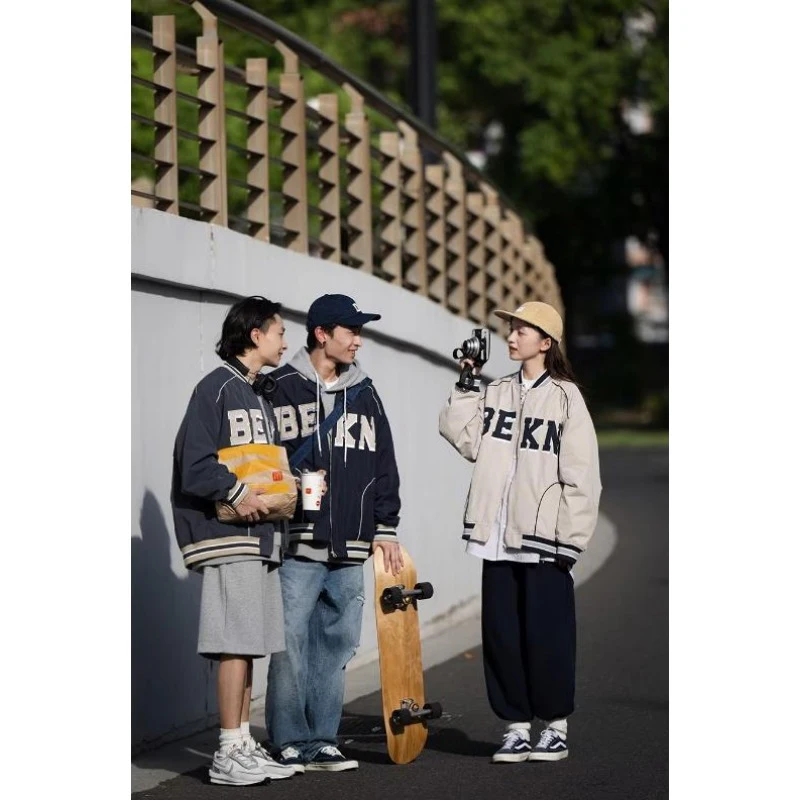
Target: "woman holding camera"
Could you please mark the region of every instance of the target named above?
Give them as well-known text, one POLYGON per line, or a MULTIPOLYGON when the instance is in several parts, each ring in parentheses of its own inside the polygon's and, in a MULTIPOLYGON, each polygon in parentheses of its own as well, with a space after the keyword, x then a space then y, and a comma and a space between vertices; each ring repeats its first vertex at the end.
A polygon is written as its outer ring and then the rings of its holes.
MULTIPOLYGON (((521 370, 490 383, 484 390, 459 380, 440 415, 439 432, 468 460, 475 463, 465 511, 463 536, 469 553, 482 559, 482 634, 485 677, 490 706, 508 724, 499 750, 493 755, 493 762, 552 761, 567 758, 567 717, 574 711, 576 631, 572 567, 585 549, 596 525, 601 489, 597 442, 593 424, 569 365, 559 346, 563 332, 563 321, 552 305, 529 301, 513 312, 493 312, 511 324, 507 340, 510 359, 521 362, 521 370), (530 732, 534 717, 546 723, 537 743, 532 746, 530 732)), ((480 372, 474 360, 464 359, 461 364, 480 372)))

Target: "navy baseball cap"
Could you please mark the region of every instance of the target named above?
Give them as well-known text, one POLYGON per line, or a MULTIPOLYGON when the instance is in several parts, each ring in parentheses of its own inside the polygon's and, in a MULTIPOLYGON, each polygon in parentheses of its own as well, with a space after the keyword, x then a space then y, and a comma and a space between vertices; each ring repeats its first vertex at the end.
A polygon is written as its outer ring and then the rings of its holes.
POLYGON ((311 305, 308 311, 306 324, 307 330, 312 330, 318 326, 339 325, 355 327, 381 318, 380 314, 362 312, 352 297, 340 294, 326 294, 316 299, 311 305))

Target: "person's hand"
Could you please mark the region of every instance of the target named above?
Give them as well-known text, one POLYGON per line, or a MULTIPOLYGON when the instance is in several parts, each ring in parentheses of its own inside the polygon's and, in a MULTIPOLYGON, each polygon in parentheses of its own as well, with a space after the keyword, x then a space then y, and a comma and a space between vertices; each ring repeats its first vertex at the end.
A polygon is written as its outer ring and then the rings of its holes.
POLYGON ((260 510, 262 514, 267 515, 275 511, 279 511, 283 510, 286 504, 286 496, 282 494, 272 494, 260 493, 255 496, 260 502, 260 510))
POLYGON ((481 374, 482 365, 476 365, 473 359, 465 358, 460 361, 459 365, 462 370, 467 366, 472 367, 472 373, 477 376, 481 374))
POLYGON ((259 521, 259 511, 265 511, 264 496, 260 495, 248 490, 248 494, 234 507, 235 513, 245 521, 254 523, 259 521))
POLYGON ((399 574, 404 564, 399 543, 391 542, 381 541, 374 543, 375 557, 378 557, 377 549, 381 548, 385 570, 395 575, 399 574))

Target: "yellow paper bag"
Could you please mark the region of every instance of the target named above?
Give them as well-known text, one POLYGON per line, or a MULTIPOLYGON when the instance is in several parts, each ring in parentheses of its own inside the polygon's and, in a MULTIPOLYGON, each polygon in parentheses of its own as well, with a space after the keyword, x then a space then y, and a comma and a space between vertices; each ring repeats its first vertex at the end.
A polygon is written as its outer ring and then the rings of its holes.
MULTIPOLYGON (((218 460, 256 493, 280 497, 281 504, 266 514, 259 512, 260 521, 273 521, 288 520, 293 517, 297 498, 297 489, 295 480, 290 470, 286 449, 282 446, 269 444, 251 444, 224 448, 218 451, 218 460)), ((223 502, 216 503, 217 518, 222 522, 242 522, 242 518, 238 516, 232 506, 223 502)))

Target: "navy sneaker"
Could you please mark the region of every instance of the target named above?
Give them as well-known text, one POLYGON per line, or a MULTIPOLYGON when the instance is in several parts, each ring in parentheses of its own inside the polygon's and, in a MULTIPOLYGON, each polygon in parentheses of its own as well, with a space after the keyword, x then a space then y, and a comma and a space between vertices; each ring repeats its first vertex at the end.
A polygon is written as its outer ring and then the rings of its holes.
POLYGON ((495 752, 492 758, 493 763, 513 763, 527 761, 531 753, 531 748, 529 735, 529 731, 525 729, 511 728, 505 733, 503 739, 503 743, 500 749, 495 752))
POLYGON ((536 761, 555 761, 563 759, 568 756, 568 750, 566 736, 552 728, 548 727, 542 731, 539 741, 530 753, 529 760, 536 761))
POLYGON ((295 774, 303 774, 306 768, 300 752, 298 749, 292 746, 287 746, 280 751, 275 757, 275 761, 280 765, 291 768, 295 774))
POLYGON ((306 769, 310 771, 336 771, 353 770, 358 768, 358 762, 352 759, 348 759, 340 752, 338 748, 332 745, 327 745, 320 750, 306 765, 306 769))

